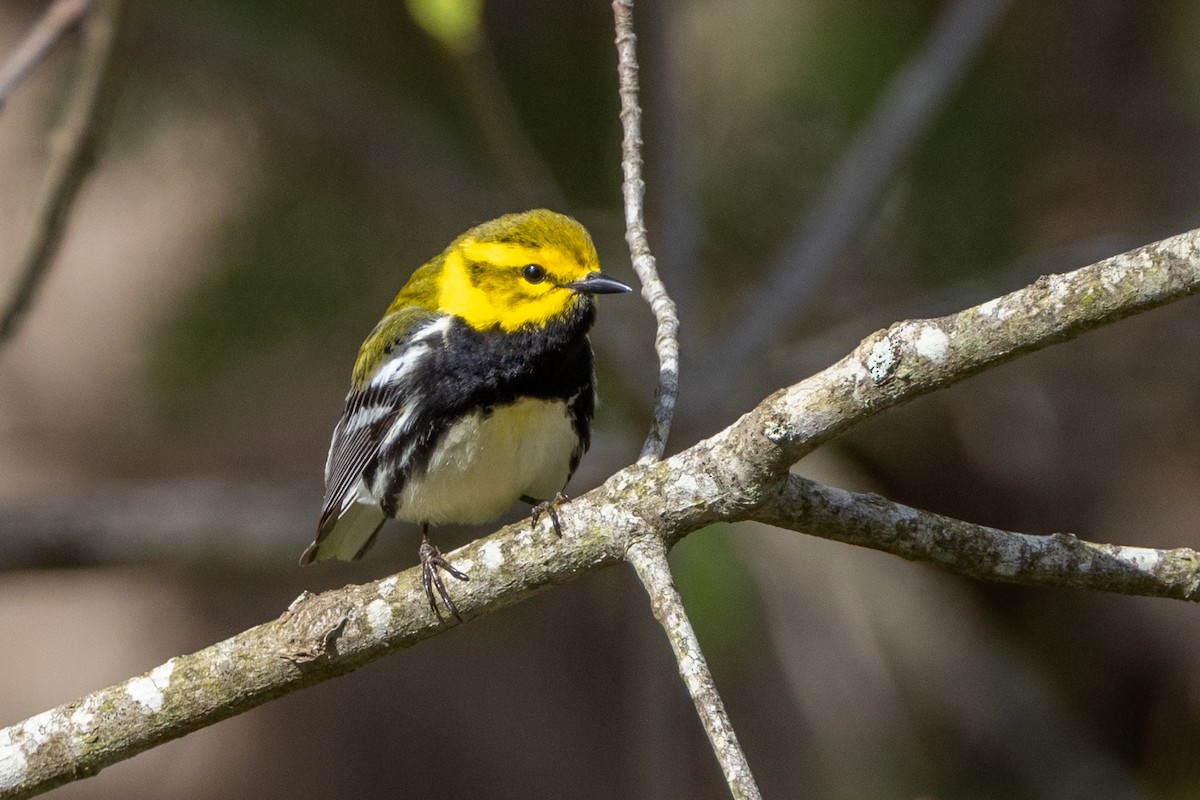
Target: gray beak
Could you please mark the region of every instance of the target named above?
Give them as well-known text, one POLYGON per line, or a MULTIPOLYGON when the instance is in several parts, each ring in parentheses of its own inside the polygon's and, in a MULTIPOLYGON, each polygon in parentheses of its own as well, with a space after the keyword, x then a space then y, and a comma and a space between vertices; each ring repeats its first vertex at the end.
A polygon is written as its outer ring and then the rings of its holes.
POLYGON ((622 282, 606 276, 599 272, 592 272, 582 280, 561 285, 578 293, 589 294, 605 294, 626 293, 631 291, 631 287, 622 282))

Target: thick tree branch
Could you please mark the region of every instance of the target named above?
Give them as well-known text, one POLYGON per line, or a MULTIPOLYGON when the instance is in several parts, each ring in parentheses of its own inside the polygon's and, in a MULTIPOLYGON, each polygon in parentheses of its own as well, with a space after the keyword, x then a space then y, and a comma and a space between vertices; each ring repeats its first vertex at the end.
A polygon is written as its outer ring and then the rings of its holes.
POLYGON ((1200 292, 1200 230, 1192 230, 1067 273, 1044 276, 1022 289, 946 317, 900 322, 867 337, 848 356, 806 380, 779 391, 729 429, 708 440, 716 449, 732 448, 743 471, 741 480, 750 486, 772 485, 786 468, 822 444, 883 411, 1033 351, 1068 340, 1095 328, 1200 292))
POLYGON ((93 164, 114 89, 114 55, 117 49, 118 29, 123 7, 123 0, 98 0, 83 23, 83 43, 75 78, 59 129, 50 137, 51 153, 45 176, 34 205, 33 228, 22 249, 17 266, 18 282, 0 317, 0 347, 15 335, 22 316, 28 309, 58 250, 70 208, 93 164))
POLYGON ((770 497, 750 515, 757 521, 837 541, 875 549, 955 573, 990 581, 1031 585, 1067 587, 1124 594, 1200 601, 1200 553, 1187 548, 1166 550, 1091 543, 1064 532, 1043 536, 1003 531, 911 508, 872 494, 862 494, 825 486, 793 474, 778 493, 770 497))
MULTIPOLYGON (((560 514, 562 538, 522 521, 449 556, 473 581, 454 585, 455 601, 467 619, 504 607, 538 590, 626 559, 631 544, 649 536, 669 544, 713 522, 761 519, 884 550, 986 579, 1094 588, 1127 593, 1196 599, 1200 570, 1195 553, 1088 545, 1061 535, 1044 539, 1016 536, 1006 548, 1004 532, 953 528, 969 544, 968 555, 948 563, 946 539, 952 522, 918 512, 912 527, 885 521, 897 513, 874 499, 816 487, 788 476, 789 465, 811 449, 884 410, 1027 352, 1075 337, 1090 329, 1200 291, 1200 231, 1192 231, 1064 275, 1047 276, 1018 291, 945 318, 900 323, 867 337, 849 356, 817 375, 772 395, 726 430, 666 460, 621 470, 596 490, 568 504, 560 514), (1065 559, 1087 567, 1093 577, 1082 577, 1062 566, 1065 559)), ((383 580, 301 599, 282 617, 192 655, 175 658, 151 672, 0 731, 0 798, 30 796, 287 693, 347 671, 438 633, 452 623, 433 618, 414 569, 383 580)))
MULTIPOLYGON (((198 652, 175 658, 144 674, 0 731, 0 799, 27 797, 96 772, 110 764, 315 683, 351 671, 394 650, 406 648, 452 625, 452 618, 439 619, 430 608, 420 583, 420 569, 414 569, 376 582, 298 598, 282 616, 198 652)), ((591 513, 562 516, 563 538, 541 529, 534 533, 527 520, 455 552, 455 564, 471 571, 472 582, 455 586, 455 602, 466 619, 509 604, 544 587, 623 559, 624 552, 605 528, 615 520, 604 507, 591 506, 591 513)))

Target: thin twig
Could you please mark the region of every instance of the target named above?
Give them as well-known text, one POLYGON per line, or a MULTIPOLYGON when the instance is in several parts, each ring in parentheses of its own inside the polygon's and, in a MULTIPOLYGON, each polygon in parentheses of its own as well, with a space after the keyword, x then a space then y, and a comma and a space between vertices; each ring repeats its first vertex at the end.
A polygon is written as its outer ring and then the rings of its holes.
POLYGON ((679 380, 678 318, 676 309, 657 273, 655 260, 650 250, 645 226, 643 202, 645 186, 642 176, 641 112, 638 99, 638 71, 632 15, 632 0, 614 0, 613 7, 615 20, 621 118, 624 133, 622 143, 623 192, 627 240, 634 268, 642 284, 642 296, 650 305, 657 321, 655 344, 660 363, 659 377, 651 428, 640 454, 639 463, 648 464, 661 458, 665 448, 675 407, 679 380))
MULTIPOLYGON (((651 306, 657 322, 655 346, 659 359, 659 378, 651 427, 637 463, 648 466, 662 459, 675 407, 679 381, 678 312, 657 272, 656 263, 649 246, 644 219, 642 165, 641 113, 638 96, 638 70, 632 14, 632 0, 613 0, 615 22, 621 118, 624 133, 622 143, 623 192, 626 226, 626 237, 634 267, 642 284, 642 296, 651 306)), ((662 539, 646 532, 628 546, 626 556, 649 595, 653 610, 672 646, 682 678, 692 698, 733 797, 753 800, 760 795, 681 600, 674 586, 666 557, 667 547, 662 539)))
MULTIPOLYGON (((644 182, 642 176, 642 145, 637 62, 631 0, 613 0, 618 59, 618 72, 623 134, 622 146, 623 192, 627 240, 634 268, 642 284, 642 296, 651 306, 657 322, 655 345, 659 360, 659 378, 651 426, 637 463, 647 466, 662 459, 677 399, 679 375, 678 312, 657 272, 656 263, 649 246, 644 219, 644 182)), ((667 547, 662 540, 646 534, 628 547, 626 556, 649 595, 655 615, 669 638, 683 679, 695 705, 734 798, 759 798, 759 793, 680 598, 674 585, 666 558, 667 547)))
POLYGON ((655 617, 666 631, 683 679, 692 698, 733 796, 739 800, 755 800, 761 796, 727 713, 670 572, 665 544, 657 537, 647 536, 638 538, 627 550, 627 557, 647 591, 655 617))
POLYGON ((50 136, 51 155, 33 211, 34 226, 24 245, 17 267, 18 280, 12 296, 0 317, 0 347, 14 336, 23 315, 29 308, 60 246, 68 214, 83 182, 93 165, 114 87, 114 65, 122 0, 99 0, 83 24, 83 43, 75 78, 60 127, 50 136))
POLYGON ((940 17, 922 46, 910 61, 891 78, 869 120, 864 124, 837 166, 825 192, 765 272, 759 286, 738 313, 729 315, 731 322, 724 334, 717 338, 711 363, 713 386, 730 386, 748 367, 759 362, 752 357, 787 321, 796 319, 798 310, 816 296, 816 289, 839 260, 896 169, 926 133, 993 33, 1012 0, 956 0, 940 17))
POLYGON ((63 35, 82 19, 91 4, 91 0, 55 0, 4 63, 0 65, 0 110, 2 110, 12 92, 63 35))

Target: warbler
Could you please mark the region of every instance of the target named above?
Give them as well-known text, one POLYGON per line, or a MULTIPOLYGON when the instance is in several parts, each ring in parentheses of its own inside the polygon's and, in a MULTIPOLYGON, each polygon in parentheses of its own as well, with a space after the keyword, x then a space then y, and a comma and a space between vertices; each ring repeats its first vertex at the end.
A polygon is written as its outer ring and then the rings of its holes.
POLYGON ((302 564, 329 559, 357 560, 371 547, 387 517, 420 524, 423 533, 419 550, 424 588, 431 607, 440 615, 434 589, 451 612, 461 619, 438 572, 443 570, 463 581, 469 577, 451 565, 429 540, 429 524, 491 521, 520 499, 532 505, 534 517, 549 510, 557 530, 556 506, 566 499, 562 492, 588 447, 595 402, 593 354, 587 335, 596 318, 594 295, 629 292, 631 287, 600 272, 596 249, 585 227, 570 217, 544 209, 506 215, 471 228, 413 273, 359 350, 344 411, 335 428, 325 468, 326 491, 315 539, 300 558, 302 564))

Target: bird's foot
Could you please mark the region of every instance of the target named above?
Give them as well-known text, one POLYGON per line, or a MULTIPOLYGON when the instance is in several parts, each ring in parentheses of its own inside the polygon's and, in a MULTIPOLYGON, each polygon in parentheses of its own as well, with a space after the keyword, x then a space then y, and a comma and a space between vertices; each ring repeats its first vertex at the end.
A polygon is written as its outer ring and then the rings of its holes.
POLYGON ((536 527, 542 515, 549 515, 556 535, 561 537, 562 533, 557 511, 559 507, 569 501, 569 497, 564 492, 559 492, 554 499, 547 501, 540 501, 530 498, 523 498, 532 505, 531 514, 532 526, 536 527))
POLYGON ((442 614, 434 592, 435 589, 442 602, 459 622, 463 620, 456 606, 450 597, 439 572, 444 571, 461 581, 469 581, 469 576, 452 565, 426 535, 422 539, 419 552, 422 569, 422 583, 432 610, 441 620, 442 614))

